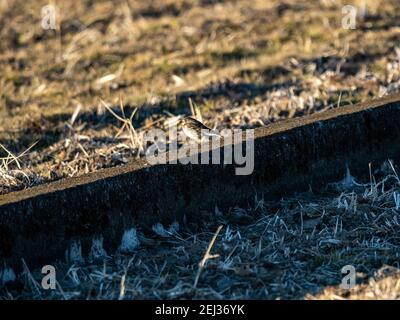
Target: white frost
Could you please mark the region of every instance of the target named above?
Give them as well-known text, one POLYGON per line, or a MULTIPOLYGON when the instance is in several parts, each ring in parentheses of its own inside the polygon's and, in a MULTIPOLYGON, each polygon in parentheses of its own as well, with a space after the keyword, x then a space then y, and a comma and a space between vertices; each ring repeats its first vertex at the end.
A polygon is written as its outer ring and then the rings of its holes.
POLYGON ((175 223, 174 221, 166 231, 165 227, 160 223, 156 223, 158 224, 153 225, 152 230, 158 235, 162 237, 169 237, 173 234, 179 231, 179 223, 175 221, 175 223))
POLYGON ((125 231, 122 238, 121 244, 119 248, 121 252, 130 253, 131 253, 139 246, 140 242, 138 238, 136 228, 132 228, 125 231))
POLYGON ((355 180, 355 179, 350 173, 350 171, 348 167, 346 169, 346 175, 342 181, 340 181, 340 183, 343 187, 348 188, 358 185, 359 185, 355 180))
POLYGON ((10 282, 12 282, 16 280, 16 276, 15 273, 12 268, 8 267, 6 267, 2 270, 4 271, 0 271, 0 276, 1 284, 4 285, 10 282))
POLYGON ((94 260, 100 259, 103 258, 107 258, 108 256, 106 252, 103 247, 103 237, 95 237, 94 239, 93 237, 91 249, 89 255, 89 259, 93 261, 94 260))
POLYGON ((69 250, 66 251, 66 257, 67 263, 75 264, 79 264, 84 262, 84 260, 82 254, 82 250, 80 241, 73 241, 71 245, 69 249, 69 250))

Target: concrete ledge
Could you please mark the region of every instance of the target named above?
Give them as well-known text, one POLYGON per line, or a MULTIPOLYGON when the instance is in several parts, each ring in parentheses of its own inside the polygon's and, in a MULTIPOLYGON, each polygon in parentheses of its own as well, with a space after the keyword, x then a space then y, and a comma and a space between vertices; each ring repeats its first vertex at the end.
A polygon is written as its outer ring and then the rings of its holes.
POLYGON ((339 108, 306 117, 289 120, 256 130, 255 149, 255 168, 253 174, 246 176, 236 176, 233 165, 162 165, 150 166, 143 160, 123 166, 103 170, 83 176, 65 179, 18 192, 0 196, 0 261, 19 270, 23 257, 30 266, 40 266, 64 257, 65 251, 73 241, 79 240, 85 256, 90 249, 93 237, 103 236, 105 249, 112 253, 119 245, 125 230, 135 227, 145 232, 156 222, 168 224, 175 220, 182 221, 183 216, 188 223, 209 217, 217 205, 222 211, 236 205, 244 205, 254 200, 255 194, 262 195, 268 200, 295 192, 326 185, 326 183, 341 180, 348 165, 353 175, 364 176, 368 173, 368 163, 380 163, 388 158, 396 160, 400 158, 400 95, 397 95, 356 105, 339 108))

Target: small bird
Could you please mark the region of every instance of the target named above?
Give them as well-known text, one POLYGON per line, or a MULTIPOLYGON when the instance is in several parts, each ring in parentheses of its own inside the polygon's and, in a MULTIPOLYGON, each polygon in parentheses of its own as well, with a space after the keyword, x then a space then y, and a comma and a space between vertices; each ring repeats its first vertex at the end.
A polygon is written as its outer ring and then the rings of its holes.
POLYGON ((217 133, 213 130, 208 127, 201 122, 189 116, 185 117, 180 120, 180 125, 182 128, 182 130, 187 137, 194 140, 198 142, 201 142, 202 138, 205 137, 210 137, 214 136, 218 137, 222 137, 221 135, 217 133))

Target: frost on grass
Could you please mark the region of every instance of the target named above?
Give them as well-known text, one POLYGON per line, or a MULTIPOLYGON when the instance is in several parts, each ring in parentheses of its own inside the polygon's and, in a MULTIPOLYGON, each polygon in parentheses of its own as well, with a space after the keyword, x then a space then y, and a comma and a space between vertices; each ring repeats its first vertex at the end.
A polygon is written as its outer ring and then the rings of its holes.
POLYGON ((353 176, 351 175, 350 170, 347 166, 346 170, 346 174, 344 178, 340 183, 344 188, 350 188, 358 184, 353 176))
POLYGON ((356 186, 361 186, 351 174, 349 167, 347 165, 345 174, 343 178, 343 179, 337 182, 331 183, 328 185, 338 190, 348 190, 356 186))
POLYGON ((121 244, 119 248, 121 252, 126 253, 131 253, 133 252, 139 247, 140 243, 139 239, 137 235, 137 232, 135 228, 132 228, 125 231, 122 238, 121 244))
POLYGON ((103 258, 107 258, 108 256, 106 251, 104 250, 103 245, 103 237, 94 237, 92 241, 92 244, 89 255, 89 260, 92 261, 98 260, 103 258))
POLYGON ((164 226, 160 223, 153 225, 152 230, 158 235, 162 237, 166 237, 166 238, 171 236, 175 233, 179 231, 179 223, 175 221, 175 222, 172 223, 168 229, 168 230, 164 228, 164 226))
POLYGON ((73 241, 69 248, 70 249, 67 249, 65 254, 67 263, 72 264, 80 264, 84 263, 84 259, 82 255, 82 249, 80 241, 73 241))
MULTIPOLYGON (((400 181, 392 163, 390 172, 372 177, 369 183, 360 183, 350 188, 344 186, 335 188, 327 186, 326 190, 310 191, 274 201, 266 201, 258 196, 245 207, 236 207, 229 210, 211 210, 219 213, 212 219, 204 219, 192 227, 188 223, 184 227, 155 225, 153 231, 139 236, 143 246, 139 246, 138 233, 135 227, 125 231, 120 249, 109 258, 78 265, 65 264, 56 268, 62 291, 42 291, 42 298, 55 299, 119 299, 123 287, 123 299, 302 299, 376 297, 398 297, 398 294, 391 294, 388 288, 398 288, 400 249, 398 238, 400 231, 400 216, 399 207, 400 181), (351 264, 357 271, 356 288, 350 292, 341 290, 342 267, 351 264), (225 226, 213 243, 211 254, 219 257, 206 262, 194 287, 199 267, 216 229, 220 224, 225 226), (389 275, 385 270, 389 268, 394 272, 389 275)), ((30 279, 23 292, 0 291, 0 296, 26 297, 31 298, 38 294, 30 279)), ((93 247, 101 248, 99 241, 93 247)), ((39 274, 34 270, 33 275, 39 274)))
POLYGON ((10 282, 12 282, 16 280, 16 276, 12 268, 8 267, 5 267, 4 269, 0 271, 0 285, 4 285, 10 282))
POLYGON ((393 192, 393 194, 395 205, 395 209, 398 210, 399 210, 400 206, 400 194, 396 192, 393 192))

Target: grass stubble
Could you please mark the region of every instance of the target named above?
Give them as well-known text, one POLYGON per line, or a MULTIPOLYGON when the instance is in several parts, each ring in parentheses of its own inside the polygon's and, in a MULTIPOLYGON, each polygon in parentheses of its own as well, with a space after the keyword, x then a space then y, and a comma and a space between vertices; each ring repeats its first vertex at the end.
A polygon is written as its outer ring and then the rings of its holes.
MULTIPOLYGON (((24 158, 24 167, 15 172, 3 172, 0 184, 0 194, 63 178, 82 174, 132 161, 143 153, 140 136, 148 129, 162 127, 173 118, 192 114, 193 104, 197 106, 204 123, 211 128, 256 128, 284 119, 305 115, 397 92, 400 86, 400 53, 396 12, 400 9, 398 1, 367 1, 363 14, 358 17, 356 30, 342 29, 342 4, 360 5, 360 1, 346 2, 325 0, 317 1, 272 1, 254 0, 250 9, 246 1, 224 1, 176 0, 144 2, 140 1, 83 1, 78 4, 72 1, 55 2, 57 9, 57 30, 46 30, 41 27, 41 9, 48 2, 8 0, 0 7, 1 22, 0 69, 0 143, 14 154, 19 154, 37 141, 37 145, 24 158)), ((1 148, 0 158, 9 154, 1 148)))
POLYGON ((30 271, 24 262, 24 272, 17 277, 18 286, 0 288, 0 296, 4 299, 221 299, 400 299, 400 274, 398 262, 400 250, 400 181, 392 163, 389 161, 371 175, 371 181, 363 184, 356 182, 349 172, 342 181, 328 185, 322 193, 310 191, 276 201, 265 201, 256 195, 247 208, 236 207, 222 213, 217 206, 211 214, 214 219, 205 219, 195 225, 180 225, 176 222, 170 226, 154 225, 152 234, 144 234, 139 230, 134 231, 136 246, 128 252, 106 253, 103 248, 97 248, 101 255, 84 254, 77 248, 78 255, 71 259, 53 262, 57 272, 57 290, 42 290, 40 283, 43 276, 39 270, 30 271), (356 286, 350 289, 344 289, 340 286, 345 275, 340 272, 345 265, 353 265, 356 271, 356 286), (375 181, 375 175, 382 177, 379 181, 375 181))
MULTIPOLYGON (((172 121, 188 113, 200 118, 211 128, 254 128, 284 119, 310 114, 397 92, 400 87, 400 59, 398 19, 399 1, 369 1, 354 31, 341 28, 342 1, 254 1, 250 9, 247 1, 152 1, 56 2, 58 9, 57 30, 44 30, 40 27, 41 9, 48 2, 7 0, 1 3, 0 87, 0 195, 65 177, 74 176, 129 162, 142 155, 141 137, 148 129, 165 127, 172 121)), ((1 298, 68 299, 256 298, 281 299, 289 298, 324 299, 399 299, 399 216, 400 194, 398 176, 389 164, 380 181, 360 185, 351 180, 319 190, 274 201, 265 201, 257 194, 249 207, 209 213, 214 218, 195 226, 154 226, 154 235, 137 233, 139 246, 130 253, 115 252, 102 259, 101 255, 80 257, 56 262, 58 277, 57 290, 45 291, 40 288, 41 270, 31 270, 23 261, 24 273, 17 278, 18 288, 3 287, 0 292, 1 298), (340 288, 341 268, 349 263, 357 269, 357 286, 349 291, 340 288), (219 233, 211 233, 221 226, 219 233)))

